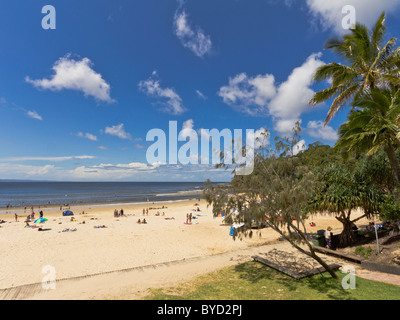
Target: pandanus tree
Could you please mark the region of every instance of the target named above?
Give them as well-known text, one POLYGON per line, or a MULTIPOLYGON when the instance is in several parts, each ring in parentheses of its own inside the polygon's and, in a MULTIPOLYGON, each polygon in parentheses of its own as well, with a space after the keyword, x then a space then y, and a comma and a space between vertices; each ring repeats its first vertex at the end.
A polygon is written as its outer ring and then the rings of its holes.
POLYGON ((358 239, 352 229, 352 224, 365 217, 369 218, 379 213, 379 209, 382 202, 382 192, 375 184, 371 176, 366 161, 368 160, 362 160, 354 169, 345 164, 333 163, 323 168, 318 176, 316 186, 313 193, 308 202, 310 212, 333 215, 343 225, 343 229, 339 237, 339 247, 345 247, 354 243, 358 239), (353 211, 360 208, 364 213, 354 218, 352 215, 353 211))
POLYGON ((398 160, 395 151, 399 147, 400 126, 399 122, 400 108, 400 91, 393 88, 391 90, 381 89, 382 90, 374 89, 369 93, 361 95, 354 101, 353 106, 354 110, 349 114, 347 122, 341 125, 338 130, 339 138, 335 146, 346 154, 362 153, 366 152, 368 156, 376 153, 380 150, 384 150, 388 157, 392 173, 393 185, 392 191, 398 186, 400 179, 400 169, 398 160))
POLYGON ((244 227, 238 231, 249 236, 253 233, 251 227, 256 223, 265 223, 298 250, 304 254, 314 259, 326 269, 332 277, 337 278, 336 274, 330 267, 316 252, 306 231, 305 222, 308 216, 307 205, 310 196, 314 189, 314 175, 308 166, 302 164, 302 160, 295 156, 297 152, 296 148, 301 140, 297 134, 301 130, 297 122, 293 137, 287 138, 275 137, 275 148, 268 147, 255 153, 254 162, 254 171, 248 175, 235 175, 229 184, 216 186, 207 183, 204 194, 208 204, 212 205, 214 214, 221 211, 226 212, 225 223, 243 223, 244 227))
POLYGON ((386 31, 385 20, 385 14, 383 12, 371 30, 364 25, 357 23, 350 33, 340 37, 335 37, 328 40, 324 47, 334 52, 342 61, 342 63, 334 62, 324 65, 318 68, 313 78, 317 82, 328 80, 332 84, 327 88, 319 91, 314 94, 313 98, 309 101, 309 105, 315 105, 333 99, 333 100, 325 120, 325 125, 347 104, 351 105, 352 101, 364 93, 367 93, 376 88, 388 88, 389 85, 400 86, 399 70, 400 62, 400 50, 396 46, 396 39, 392 38, 385 42, 386 31))

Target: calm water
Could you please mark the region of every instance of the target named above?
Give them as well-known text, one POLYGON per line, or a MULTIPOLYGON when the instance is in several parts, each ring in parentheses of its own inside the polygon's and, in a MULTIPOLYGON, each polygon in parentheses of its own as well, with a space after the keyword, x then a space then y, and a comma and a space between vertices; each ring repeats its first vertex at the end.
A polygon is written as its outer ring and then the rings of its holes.
POLYGON ((148 198, 150 202, 179 200, 199 198, 203 195, 199 192, 204 185, 202 182, 0 182, 0 208, 4 208, 8 205, 21 207, 35 205, 60 205, 67 204, 71 205, 78 204, 118 203, 146 202, 148 198))

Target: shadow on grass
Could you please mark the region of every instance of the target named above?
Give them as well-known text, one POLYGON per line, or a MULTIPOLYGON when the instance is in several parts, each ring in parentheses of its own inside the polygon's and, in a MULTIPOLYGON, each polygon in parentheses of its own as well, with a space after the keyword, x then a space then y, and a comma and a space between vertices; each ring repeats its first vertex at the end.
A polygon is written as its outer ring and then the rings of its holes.
MULTIPOLYGON (((326 272, 309 277, 297 280, 279 271, 254 261, 254 262, 245 263, 235 267, 235 272, 239 273, 239 278, 254 284, 265 280, 274 282, 279 287, 287 289, 289 291, 304 291, 305 288, 314 291, 313 297, 321 297, 315 299, 325 299, 344 300, 355 299, 351 296, 350 292, 342 288, 341 279, 339 274, 339 280, 333 278, 326 272)), ((304 297, 305 300, 310 297, 304 297)))

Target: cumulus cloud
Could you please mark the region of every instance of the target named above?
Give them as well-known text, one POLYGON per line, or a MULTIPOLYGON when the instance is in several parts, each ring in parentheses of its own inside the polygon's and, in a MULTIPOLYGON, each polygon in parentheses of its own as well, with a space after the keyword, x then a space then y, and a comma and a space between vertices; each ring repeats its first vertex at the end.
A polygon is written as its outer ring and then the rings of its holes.
POLYGON ((231 106, 235 109, 253 116, 272 116, 275 122, 275 129, 279 132, 285 134, 291 132, 294 125, 301 115, 308 107, 308 101, 315 93, 311 88, 313 76, 317 68, 325 63, 320 60, 321 53, 311 54, 303 64, 292 71, 287 80, 280 84, 276 84, 274 76, 270 74, 258 75, 254 77, 250 77, 243 73, 237 75, 229 80, 229 85, 221 87, 218 93, 225 103, 231 106))
POLYGON ((69 160, 73 160, 80 159, 80 160, 85 159, 91 159, 96 158, 93 156, 84 155, 80 156, 69 156, 49 157, 29 157, 31 156, 23 157, 22 157, 0 158, 1 163, 2 162, 6 161, 11 162, 34 161, 45 161, 56 162, 69 160))
POLYGON ((276 94, 275 80, 274 76, 269 74, 263 75, 258 75, 255 77, 249 77, 246 73, 241 73, 232 78, 229 79, 229 84, 220 88, 219 93, 218 93, 225 103, 241 111, 251 115, 266 115, 267 111, 266 107, 271 98, 273 98, 276 94))
POLYGON ((83 92, 85 96, 91 96, 100 101, 110 103, 114 101, 110 96, 110 85, 103 79, 102 75, 96 72, 92 68, 93 64, 88 58, 84 58, 81 60, 74 60, 68 55, 57 60, 52 68, 55 73, 48 79, 42 79, 32 80, 28 75, 24 80, 37 88, 58 91, 66 89, 79 91, 83 92))
POLYGON ((342 27, 342 19, 347 15, 342 13, 342 8, 347 5, 351 5, 355 8, 356 16, 356 21, 370 26, 375 23, 379 15, 384 11, 389 12, 393 12, 400 7, 400 0, 337 0, 333 1, 321 0, 307 0, 306 2, 309 9, 315 20, 319 21, 320 25, 326 29, 333 29, 336 33, 341 34, 348 31, 342 27))
POLYGON ((118 137, 118 138, 123 139, 132 140, 132 139, 131 135, 127 132, 125 131, 123 122, 121 124, 109 127, 106 127, 104 132, 107 134, 118 137))
POLYGON ((191 50, 197 57, 202 57, 210 51, 212 47, 212 42, 209 36, 206 35, 198 26, 195 31, 190 25, 187 14, 183 9, 178 9, 175 14, 174 19, 174 28, 175 34, 181 42, 183 46, 191 50))
POLYGON ((35 111, 27 111, 27 115, 32 118, 38 120, 42 121, 43 120, 42 116, 41 116, 35 111))
POLYGON ((90 140, 93 141, 97 141, 97 136, 94 135, 90 133, 86 133, 80 132, 76 135, 79 137, 85 138, 90 140))
POLYGON ((307 125, 308 133, 311 137, 318 138, 327 141, 336 141, 338 138, 338 134, 336 130, 335 130, 331 127, 329 125, 325 126, 324 125, 323 121, 309 121, 307 125))
POLYGON ((110 163, 104 163, 89 166, 83 165, 70 169, 59 166, 48 164, 42 166, 0 162, 0 176, 5 179, 25 179, 28 177, 32 179, 39 179, 61 181, 204 181, 209 178, 215 181, 230 181, 232 177, 229 171, 222 169, 216 169, 214 165, 189 165, 185 166, 179 165, 171 165, 156 163, 152 165, 138 162, 114 164, 110 163))
POLYGON ((307 148, 307 146, 305 140, 301 140, 295 144, 292 151, 293 153, 293 155, 297 155, 297 154, 306 150, 307 148))
POLYGON ((140 81, 139 84, 139 89, 148 95, 157 99, 160 104, 164 105, 163 111, 175 115, 183 114, 186 110, 183 105, 181 97, 177 94, 173 88, 162 88, 160 85, 160 81, 155 78, 157 74, 155 70, 149 79, 140 81))

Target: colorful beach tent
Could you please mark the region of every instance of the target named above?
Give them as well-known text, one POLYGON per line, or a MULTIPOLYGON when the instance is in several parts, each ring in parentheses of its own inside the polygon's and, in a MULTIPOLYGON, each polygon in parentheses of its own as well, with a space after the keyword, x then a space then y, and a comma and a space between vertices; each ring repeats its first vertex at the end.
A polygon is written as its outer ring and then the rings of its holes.
POLYGON ((226 215, 222 212, 218 213, 216 217, 223 217, 226 215))
POLYGON ((71 211, 64 211, 63 214, 63 216, 72 216, 75 214, 71 211))
POLYGON ((195 203, 194 206, 199 206, 199 204, 197 203, 195 203))
POLYGON ((34 223, 42 223, 49 220, 45 219, 46 218, 40 218, 36 220, 35 219, 34 223))

